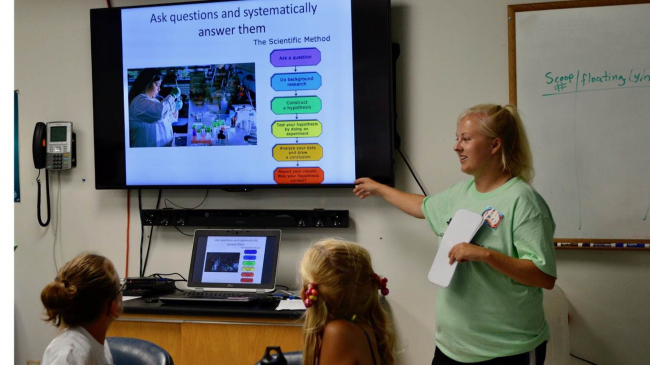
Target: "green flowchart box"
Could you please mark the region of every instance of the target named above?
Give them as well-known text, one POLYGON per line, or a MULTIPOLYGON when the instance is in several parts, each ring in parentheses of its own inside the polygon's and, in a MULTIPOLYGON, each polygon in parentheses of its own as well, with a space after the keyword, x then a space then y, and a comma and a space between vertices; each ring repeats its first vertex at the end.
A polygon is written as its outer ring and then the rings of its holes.
POLYGON ((278 115, 285 114, 314 114, 319 112, 322 108, 322 102, 320 98, 316 96, 296 96, 292 97, 277 97, 272 100, 271 105, 272 112, 278 115))

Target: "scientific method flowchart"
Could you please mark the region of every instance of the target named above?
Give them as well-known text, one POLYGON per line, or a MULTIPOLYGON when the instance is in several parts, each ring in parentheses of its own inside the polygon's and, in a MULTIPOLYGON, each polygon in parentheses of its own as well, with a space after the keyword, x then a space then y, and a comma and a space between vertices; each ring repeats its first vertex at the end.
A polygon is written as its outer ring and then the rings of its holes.
POLYGON ((274 170, 274 181, 278 184, 321 184, 324 180, 324 172, 319 166, 301 167, 300 162, 321 160, 323 156, 323 147, 317 143, 300 143, 300 138, 318 138, 322 133, 322 123, 315 118, 311 118, 299 115, 318 114, 322 108, 322 101, 317 95, 299 95, 298 91, 308 91, 312 94, 322 86, 322 76, 317 72, 299 72, 298 66, 317 66, 321 61, 321 51, 316 48, 299 48, 297 49, 284 49, 274 50, 270 56, 270 62, 275 67, 294 67, 294 72, 274 74, 271 79, 271 88, 276 91, 294 91, 294 96, 279 96, 272 99, 271 104, 271 110, 276 115, 289 117, 295 115, 294 119, 276 120, 272 125, 272 134, 277 138, 291 139, 291 143, 276 144, 273 148, 272 153, 274 159, 279 162, 296 161, 296 167, 279 167, 274 170))

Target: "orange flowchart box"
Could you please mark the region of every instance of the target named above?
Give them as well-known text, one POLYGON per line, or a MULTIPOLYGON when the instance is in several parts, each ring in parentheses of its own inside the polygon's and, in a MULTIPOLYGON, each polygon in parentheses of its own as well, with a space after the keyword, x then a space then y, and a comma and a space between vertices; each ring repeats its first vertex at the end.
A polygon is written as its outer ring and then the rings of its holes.
POLYGON ((274 172, 274 179, 277 184, 321 184, 324 180, 324 171, 318 167, 296 167, 294 168, 277 168, 274 172))

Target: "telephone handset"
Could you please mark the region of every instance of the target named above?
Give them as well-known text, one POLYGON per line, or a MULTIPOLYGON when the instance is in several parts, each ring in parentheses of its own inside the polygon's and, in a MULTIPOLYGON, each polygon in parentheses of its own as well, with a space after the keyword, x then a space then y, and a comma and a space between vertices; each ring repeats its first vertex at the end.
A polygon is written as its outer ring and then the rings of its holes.
POLYGON ((49 170, 62 170, 69 169, 76 166, 76 135, 72 131, 72 122, 48 122, 47 124, 40 122, 36 124, 33 137, 33 157, 35 168, 39 170, 39 176, 36 180, 38 185, 37 214, 39 224, 44 227, 48 225, 50 221, 49 177, 49 170), (46 168, 47 222, 42 222, 40 211, 41 192, 40 171, 40 170, 46 168))

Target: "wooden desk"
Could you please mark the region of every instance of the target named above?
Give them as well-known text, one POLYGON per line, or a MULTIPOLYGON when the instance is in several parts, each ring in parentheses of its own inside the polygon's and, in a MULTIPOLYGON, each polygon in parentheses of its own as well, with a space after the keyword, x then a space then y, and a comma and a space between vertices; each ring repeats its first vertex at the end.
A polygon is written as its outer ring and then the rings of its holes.
POLYGON ((125 313, 111 325, 107 337, 130 337, 143 339, 155 343, 164 348, 170 353, 176 365, 213 364, 233 364, 252 365, 261 359, 267 346, 280 346, 284 352, 297 351, 302 350, 302 325, 300 319, 301 312, 297 311, 279 312, 273 313, 271 308, 258 307, 208 306, 195 307, 162 305, 158 303, 146 303, 141 299, 125 302, 125 313))

